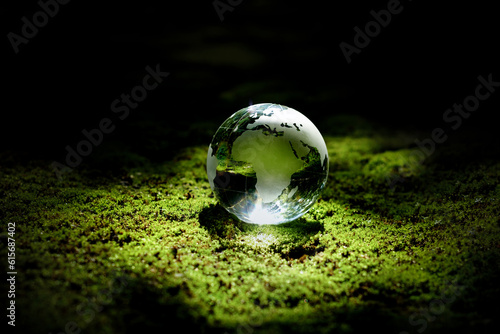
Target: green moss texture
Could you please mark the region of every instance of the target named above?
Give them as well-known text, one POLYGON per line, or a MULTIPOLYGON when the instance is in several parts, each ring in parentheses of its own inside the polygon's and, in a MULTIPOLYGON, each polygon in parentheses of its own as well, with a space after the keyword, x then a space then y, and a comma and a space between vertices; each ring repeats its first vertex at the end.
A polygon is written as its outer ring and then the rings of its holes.
MULTIPOLYGON (((208 144, 179 147, 162 159, 152 160, 129 148, 117 150, 111 140, 99 147, 90 158, 72 171, 57 177, 48 160, 34 160, 12 152, 2 152, 0 170, 0 216, 3 226, 15 221, 16 263, 16 324, 26 333, 168 333, 178 326, 185 332, 216 333, 333 333, 369 332, 398 333, 488 333, 498 329, 500 248, 500 176, 499 147, 491 144, 491 138, 466 129, 449 134, 449 139, 423 160, 414 141, 430 134, 380 128, 361 118, 344 116, 329 119, 323 126, 330 159, 330 173, 326 187, 317 203, 300 220, 277 226, 257 226, 238 222, 216 202, 206 177, 205 164, 208 144)), ((7 273, 7 228, 1 228, 2 261, 7 273)))

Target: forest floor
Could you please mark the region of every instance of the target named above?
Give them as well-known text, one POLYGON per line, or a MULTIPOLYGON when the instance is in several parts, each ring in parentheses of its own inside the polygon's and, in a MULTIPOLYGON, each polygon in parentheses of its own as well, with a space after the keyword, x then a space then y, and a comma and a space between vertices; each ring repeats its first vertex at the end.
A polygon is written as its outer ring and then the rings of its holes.
MULTIPOLYGON (((500 209, 500 146, 492 144, 494 135, 463 128, 461 132, 449 133, 447 141, 420 150, 414 139, 431 138, 431 134, 385 129, 355 116, 334 116, 321 126, 335 130, 323 132, 330 156, 330 172, 327 184, 320 198, 310 211, 297 221, 275 226, 256 226, 237 221, 216 202, 206 176, 206 157, 208 145, 183 145, 157 159, 111 140, 101 146, 82 164, 68 173, 56 174, 49 160, 33 159, 18 152, 4 151, 0 157, 0 185, 1 251, 6 273, 9 237, 15 240, 15 291, 16 325, 26 333, 108 333, 167 332, 181 325, 183 331, 213 333, 342 333, 375 331, 389 333, 490 333, 499 329, 500 209), (15 234, 9 235, 8 224, 15 227, 15 234)), ((192 125, 190 131, 216 132, 192 125)))

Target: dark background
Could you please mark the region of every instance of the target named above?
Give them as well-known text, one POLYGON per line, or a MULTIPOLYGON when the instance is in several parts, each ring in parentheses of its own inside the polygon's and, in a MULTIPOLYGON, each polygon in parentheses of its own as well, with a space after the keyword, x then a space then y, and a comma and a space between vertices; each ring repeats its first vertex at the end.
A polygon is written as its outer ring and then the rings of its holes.
MULTIPOLYGON (((212 1, 142 1, 105 3, 73 1, 59 7, 59 13, 15 54, 6 36, 8 32, 20 33, 23 15, 30 19, 40 8, 36 1, 2 4, 3 47, 2 149, 24 153, 25 157, 64 160, 66 144, 74 147, 83 137, 80 131, 95 128, 103 117, 112 118, 117 130, 105 137, 104 143, 119 142, 128 148, 150 158, 169 159, 168 153, 179 146, 208 144, 218 125, 231 114, 249 103, 272 102, 288 105, 306 114, 323 132, 335 134, 334 125, 325 121, 330 115, 357 114, 376 122, 397 128, 417 127, 425 132, 445 125, 442 119, 444 111, 474 92, 478 75, 493 73, 493 80, 500 81, 498 68, 499 20, 492 3, 471 2, 439 4, 428 1, 401 1, 402 13, 393 16, 391 21, 348 65, 338 45, 343 41, 353 45, 354 26, 362 28, 372 17, 369 11, 386 9, 388 1, 353 1, 319 2, 245 0, 224 14, 224 22, 220 21, 212 1), (111 102, 141 82, 147 65, 154 68, 156 64, 172 74, 122 122, 110 110, 111 102)), ((475 127, 491 132, 497 129, 495 121, 500 92, 496 92, 463 124, 462 128, 475 127)))

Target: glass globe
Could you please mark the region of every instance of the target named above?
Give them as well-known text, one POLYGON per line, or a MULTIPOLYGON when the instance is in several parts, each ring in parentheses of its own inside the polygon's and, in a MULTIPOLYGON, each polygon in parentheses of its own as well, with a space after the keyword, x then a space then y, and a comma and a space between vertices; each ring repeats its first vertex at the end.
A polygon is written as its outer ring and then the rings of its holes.
POLYGON ((318 198, 327 180, 329 161, 326 145, 322 136, 313 123, 301 113, 289 107, 270 103, 263 103, 249 106, 238 111, 228 118, 219 128, 215 134, 209 147, 207 157, 207 173, 210 185, 217 199, 225 209, 244 222, 256 224, 278 224, 295 220, 308 211, 318 198))

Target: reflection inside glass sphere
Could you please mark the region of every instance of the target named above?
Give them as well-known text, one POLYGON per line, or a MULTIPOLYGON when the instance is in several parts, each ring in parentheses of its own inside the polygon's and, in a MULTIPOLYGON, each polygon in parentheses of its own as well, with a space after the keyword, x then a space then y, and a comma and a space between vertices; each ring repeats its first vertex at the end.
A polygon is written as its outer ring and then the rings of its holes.
POLYGON ((232 115, 219 127, 209 147, 207 157, 207 173, 210 185, 216 197, 223 207, 244 222, 259 224, 279 224, 297 219, 310 209, 319 196, 326 182, 328 173, 328 155, 326 145, 320 133, 311 121, 298 111, 281 105, 266 103, 262 103, 243 108, 232 115))

